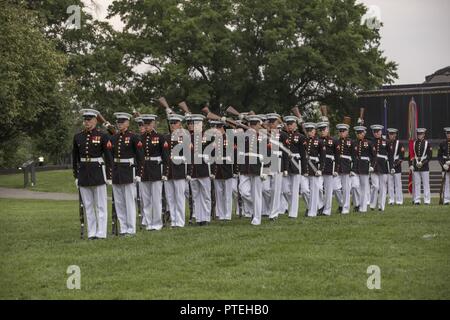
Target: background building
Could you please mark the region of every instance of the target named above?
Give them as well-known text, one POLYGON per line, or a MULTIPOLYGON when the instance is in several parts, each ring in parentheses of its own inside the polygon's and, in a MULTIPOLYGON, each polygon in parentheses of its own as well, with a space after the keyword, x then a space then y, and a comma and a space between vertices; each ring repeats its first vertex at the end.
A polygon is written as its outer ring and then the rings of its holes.
POLYGON ((361 92, 358 96, 358 107, 365 107, 365 122, 367 125, 376 124, 384 124, 385 113, 384 106, 386 100, 387 118, 387 127, 394 127, 399 129, 399 138, 406 141, 408 138, 408 106, 412 96, 416 103, 418 110, 418 126, 427 128, 427 137, 433 145, 444 138, 443 127, 450 126, 450 65, 435 72, 425 78, 425 82, 421 84, 413 84, 384 86, 377 90, 361 92))

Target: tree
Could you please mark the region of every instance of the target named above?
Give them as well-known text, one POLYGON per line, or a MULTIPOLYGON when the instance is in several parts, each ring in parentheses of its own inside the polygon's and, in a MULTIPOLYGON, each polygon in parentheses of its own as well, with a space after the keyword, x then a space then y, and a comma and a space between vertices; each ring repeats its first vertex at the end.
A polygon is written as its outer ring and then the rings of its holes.
MULTIPOLYGON (((37 137, 49 128, 64 126, 64 122, 61 118, 55 124, 54 119, 67 111, 68 99, 61 84, 64 78, 64 71, 67 61, 66 57, 55 49, 55 44, 47 40, 41 30, 41 26, 36 14, 22 7, 1 2, 0 7, 0 54, 0 112, 2 116, 2 129, 0 133, 0 148, 12 151, 1 156, 0 162, 4 165, 10 164, 8 158, 14 158, 12 153, 16 150, 10 146, 15 145, 23 138, 30 137, 37 137)), ((50 154, 58 152, 58 148, 51 149, 47 146, 45 150, 50 154)), ((62 132, 57 138, 63 141, 68 137, 62 132)))
POLYGON ((145 72, 135 72, 134 77, 140 98, 164 94, 174 100, 185 100, 198 107, 209 100, 213 110, 218 111, 221 106, 234 105, 243 109, 252 109, 259 112, 276 110, 282 112, 295 105, 307 106, 312 103, 331 102, 344 108, 357 90, 367 90, 392 81, 396 76, 396 63, 387 61, 379 47, 379 30, 369 28, 360 21, 366 10, 363 4, 356 4, 354 0, 273 0, 269 1, 249 0, 192 0, 188 1, 166 0, 148 0, 144 1, 116 1, 110 8, 110 16, 119 15, 125 23, 125 28, 120 38, 121 47, 130 58, 128 62, 134 66, 148 66, 145 72))

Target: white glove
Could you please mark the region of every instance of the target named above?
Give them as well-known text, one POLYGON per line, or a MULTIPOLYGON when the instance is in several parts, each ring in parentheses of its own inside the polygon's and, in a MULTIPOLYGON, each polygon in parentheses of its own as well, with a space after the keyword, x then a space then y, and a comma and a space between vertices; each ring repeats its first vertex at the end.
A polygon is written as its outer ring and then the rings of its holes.
POLYGON ((78 187, 78 179, 75 179, 75 186, 78 187))
POLYGON ((211 179, 215 179, 215 175, 213 174, 211 174, 210 177, 211 179))
POLYGON ((262 180, 266 180, 267 178, 267 174, 263 174, 265 173, 261 174, 260 176, 262 180))
POLYGON ((391 169, 390 172, 391 174, 395 174, 396 173, 395 169, 391 169))
POLYGON ((417 166, 419 169, 422 168, 423 165, 422 162, 418 162, 417 165, 417 166))
POLYGON ((283 171, 283 176, 286 177, 288 176, 288 171, 283 171))
POLYGON ((338 172, 334 171, 336 172, 333 172, 333 177, 337 177, 338 176, 338 172))
POLYGON ((414 171, 414 166, 411 166, 409 167, 410 171, 414 171))
POLYGON ((107 185, 112 185, 112 180, 111 179, 107 179, 106 182, 107 185))
POLYGON ((369 173, 370 173, 374 172, 374 168, 371 166, 369 166, 369 173))
POLYGON ((449 165, 445 164, 444 163, 443 167, 445 171, 448 171, 449 167, 449 165))
POLYGON ((302 176, 307 177, 310 175, 306 173, 302 176))
POLYGON ((351 171, 350 170, 350 174, 349 174, 351 177, 356 176, 355 172, 351 171))
POLYGON ((165 176, 163 175, 161 179, 163 180, 161 181, 167 181, 168 180, 167 176, 165 176))
POLYGON ((239 175, 237 174, 233 174, 233 178, 238 178, 239 175))
POLYGON ((445 163, 446 164, 447 164, 450 168, 450 160, 445 163))
POLYGON ((141 183, 141 177, 139 176, 135 176, 134 181, 139 183, 140 181, 141 183))
POLYGON ((322 174, 321 170, 317 170, 315 174, 315 176, 322 176, 322 174))
POLYGON ((189 175, 187 175, 186 178, 187 181, 191 181, 192 179, 193 178, 189 175))

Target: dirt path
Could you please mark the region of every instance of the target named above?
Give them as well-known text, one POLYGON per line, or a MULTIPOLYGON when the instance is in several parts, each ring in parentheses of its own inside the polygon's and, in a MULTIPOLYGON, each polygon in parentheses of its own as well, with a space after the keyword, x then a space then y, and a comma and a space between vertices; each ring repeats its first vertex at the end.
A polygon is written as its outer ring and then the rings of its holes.
POLYGON ((43 192, 31 191, 24 189, 6 188, 0 187, 0 198, 21 199, 26 199, 49 200, 78 200, 78 194, 61 193, 47 192, 43 192))

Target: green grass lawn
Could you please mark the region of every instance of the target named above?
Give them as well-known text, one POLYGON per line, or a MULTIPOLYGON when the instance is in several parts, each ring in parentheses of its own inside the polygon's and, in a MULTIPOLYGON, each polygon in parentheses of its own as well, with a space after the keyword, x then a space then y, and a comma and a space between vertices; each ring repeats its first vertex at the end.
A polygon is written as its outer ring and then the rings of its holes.
POLYGON ((264 219, 262 226, 252 227, 247 219, 235 219, 228 223, 215 222, 207 227, 187 227, 183 229, 165 229, 159 232, 139 232, 135 238, 110 238, 106 240, 88 241, 79 239, 78 205, 75 201, 4 200, 0 201, 0 299, 248 299, 450 299, 450 207, 428 206, 388 207, 386 213, 372 212, 363 215, 353 213, 347 216, 289 219, 283 215, 275 224, 264 219), (78 265, 81 269, 81 290, 70 290, 66 288, 68 265, 78 265), (369 290, 366 285, 369 265, 378 265, 381 269, 381 290, 369 290))
MULTIPOLYGON (((73 177, 72 170, 57 170, 51 171, 36 172, 36 185, 33 187, 27 187, 28 190, 48 192, 76 193, 77 189, 74 183, 74 179, 73 177)), ((0 175, 0 187, 15 188, 23 188, 23 174, 12 174, 8 175, 0 175)))

